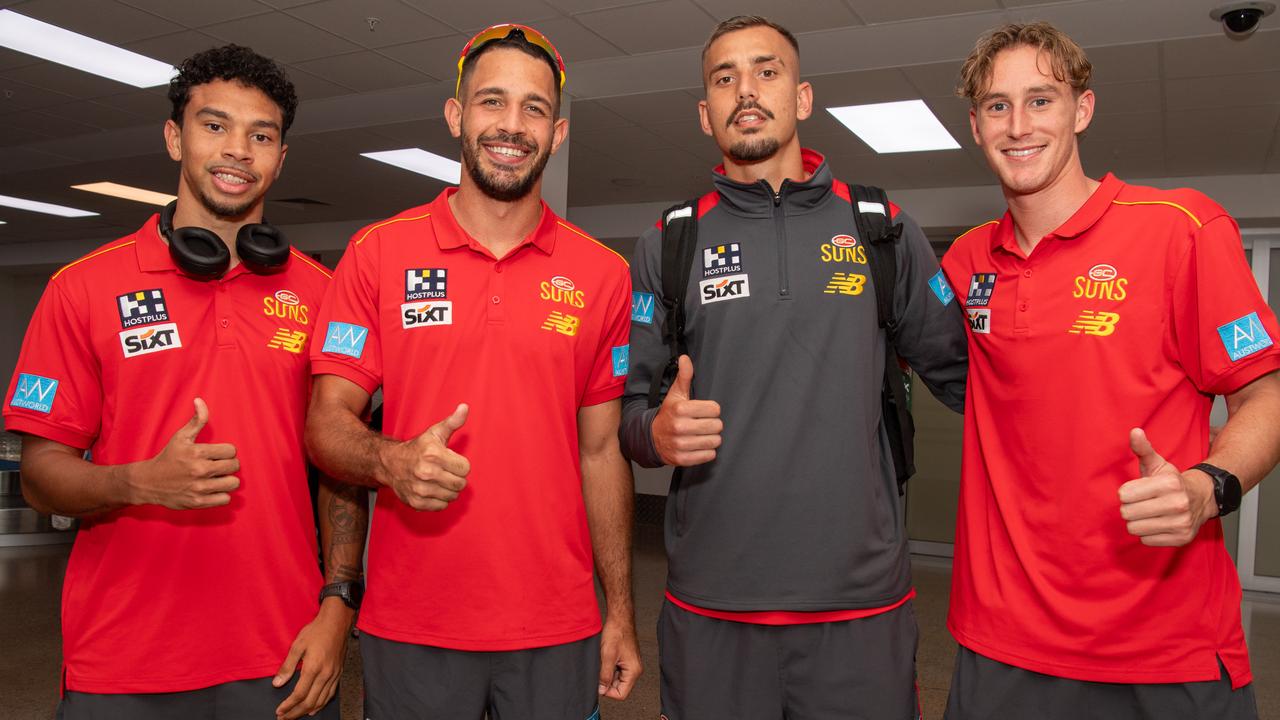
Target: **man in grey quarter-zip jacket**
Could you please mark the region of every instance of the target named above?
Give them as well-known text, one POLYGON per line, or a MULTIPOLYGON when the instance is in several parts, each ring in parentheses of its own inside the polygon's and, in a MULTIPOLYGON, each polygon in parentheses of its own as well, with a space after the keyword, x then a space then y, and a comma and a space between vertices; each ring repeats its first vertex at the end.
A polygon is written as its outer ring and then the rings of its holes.
MULTIPOLYGON (((795 125, 812 112, 812 87, 799 79, 798 45, 791 33, 761 17, 735 17, 718 25, 703 51, 703 76, 708 98, 698 104, 703 130, 717 141, 725 162, 713 175, 714 190, 697 203, 698 241, 685 299, 688 352, 660 407, 647 408, 649 383, 670 358, 662 336, 661 229, 653 227, 640 238, 631 269, 634 293, 630 367, 624 398, 623 451, 643 466, 677 465, 668 499, 665 536, 669 565, 666 599, 659 624, 662 712, 670 720, 767 720, 858 717, 903 720, 919 716, 914 664, 917 633, 903 512, 881 412, 885 333, 879 327, 864 238, 857 237, 848 186, 834 179, 821 154, 800 147, 795 125)), ((900 323, 897 350, 936 396, 957 412, 963 408, 967 360, 963 318, 921 228, 893 206, 892 219, 905 227, 896 249, 895 311, 900 323)))

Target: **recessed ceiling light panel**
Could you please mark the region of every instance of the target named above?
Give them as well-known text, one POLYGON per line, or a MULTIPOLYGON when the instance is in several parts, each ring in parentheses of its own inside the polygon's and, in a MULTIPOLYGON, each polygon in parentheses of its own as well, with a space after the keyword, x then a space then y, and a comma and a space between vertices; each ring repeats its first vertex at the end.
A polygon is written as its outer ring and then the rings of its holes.
POLYGON ((830 113, 879 154, 955 149, 961 147, 922 100, 905 101, 827 108, 830 113))
POLYGON ((166 85, 177 70, 168 64, 5 9, 0 11, 0 46, 141 88, 166 85))
POLYGON ((75 185, 71 188, 139 202, 162 206, 168 205, 172 201, 176 200, 176 196, 110 182, 99 182, 86 184, 75 185))
POLYGON ((65 217, 86 217, 99 215, 97 213, 64 206, 19 198, 10 196, 0 195, 0 206, 65 217))
POLYGON ((432 177, 454 185, 460 183, 461 167, 460 162, 417 148, 361 153, 362 156, 420 174, 432 177))

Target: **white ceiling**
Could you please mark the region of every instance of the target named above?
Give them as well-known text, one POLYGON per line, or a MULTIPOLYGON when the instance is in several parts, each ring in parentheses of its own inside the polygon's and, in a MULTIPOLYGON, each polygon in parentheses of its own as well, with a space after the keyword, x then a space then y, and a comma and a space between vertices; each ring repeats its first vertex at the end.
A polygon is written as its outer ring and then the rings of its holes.
MULTIPOLYGON (((285 63, 302 99, 284 175, 272 190, 268 215, 277 225, 379 218, 434 197, 442 184, 359 157, 359 153, 414 145, 455 156, 458 148, 439 120, 441 104, 452 93, 457 54, 471 33, 493 22, 514 21, 537 25, 557 43, 569 66, 566 91, 571 97, 569 205, 575 207, 674 200, 704 192, 718 152, 696 123, 701 43, 716 21, 731 14, 763 13, 791 28, 801 40, 802 69, 822 107, 922 97, 962 145, 962 150, 878 156, 821 110, 800 128, 804 144, 822 150, 840 177, 903 189, 985 185, 992 181, 968 134, 967 105, 951 95, 959 63, 982 31, 1008 20, 1050 19, 1088 48, 1095 67, 1098 115, 1082 146, 1087 171, 1135 178, 1280 173, 1280 15, 1265 19, 1262 30, 1245 43, 1228 40, 1207 16, 1214 0, 898 0, 804 0, 467 0, 0 0, 15 11, 175 64, 191 53, 224 42, 242 43, 285 63), (303 197, 326 205, 280 202, 303 197)), ((141 90, 0 48, 0 193, 97 210, 99 218, 65 219, 0 208, 0 244, 110 238, 133 230, 148 207, 76 191, 71 184, 108 180, 173 193, 176 171, 163 152, 160 128, 170 109, 163 88, 141 90)))

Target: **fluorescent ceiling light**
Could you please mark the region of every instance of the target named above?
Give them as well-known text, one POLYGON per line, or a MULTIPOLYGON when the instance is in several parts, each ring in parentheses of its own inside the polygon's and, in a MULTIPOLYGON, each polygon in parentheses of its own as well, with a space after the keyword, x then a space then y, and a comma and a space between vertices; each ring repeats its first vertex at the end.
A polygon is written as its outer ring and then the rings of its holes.
POLYGON ((139 202, 162 206, 164 206, 177 199, 176 196, 115 183, 111 182, 99 182, 86 184, 73 185, 72 188, 139 202))
POLYGON ((418 148, 403 149, 377 152, 361 153, 362 156, 417 173, 439 179, 451 184, 460 183, 461 166, 459 162, 418 148))
POLYGON ((955 149, 961 148, 921 99, 906 101, 827 108, 830 113, 878 153, 892 153, 955 149))
POLYGON ((168 64, 8 10, 0 10, 0 46, 141 88, 167 84, 177 70, 168 64))
POLYGON ((98 215, 98 213, 57 205, 8 196, 0 195, 0 206, 2 206, 65 217, 85 217, 98 215))

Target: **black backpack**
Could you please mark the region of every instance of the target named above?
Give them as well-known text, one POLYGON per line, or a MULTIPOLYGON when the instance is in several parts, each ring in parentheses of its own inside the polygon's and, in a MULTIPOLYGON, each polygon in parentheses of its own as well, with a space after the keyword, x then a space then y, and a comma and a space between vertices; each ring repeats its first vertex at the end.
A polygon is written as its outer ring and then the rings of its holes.
MULTIPOLYGON (((886 331, 885 373, 881 393, 882 412, 891 448, 900 495, 906 482, 914 473, 914 423, 908 406, 907 377, 900 371, 895 345, 898 328, 893 299, 897 273, 895 247, 903 228, 902 223, 890 224, 890 207, 885 191, 874 186, 849 185, 856 228, 867 249, 867 259, 875 290, 879 326, 886 331)), ((661 253, 662 303, 666 314, 662 329, 664 341, 670 350, 670 357, 665 369, 652 378, 648 398, 648 407, 659 406, 662 386, 676 377, 679 355, 688 354, 685 339, 685 297, 697 244, 697 199, 671 207, 662 215, 662 249, 661 253)))

